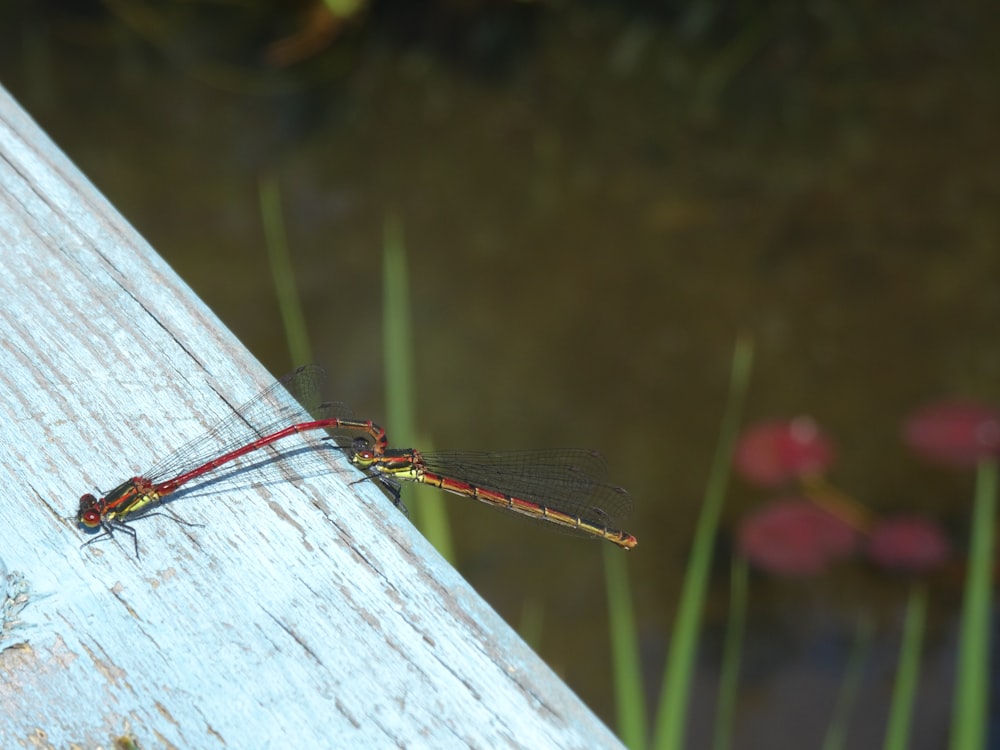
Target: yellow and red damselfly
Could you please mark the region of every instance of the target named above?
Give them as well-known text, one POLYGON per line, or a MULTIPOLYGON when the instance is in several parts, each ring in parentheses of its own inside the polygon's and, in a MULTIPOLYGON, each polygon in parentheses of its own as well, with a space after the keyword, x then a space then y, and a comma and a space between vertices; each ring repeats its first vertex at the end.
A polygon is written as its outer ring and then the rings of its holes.
POLYGON ((608 483, 606 465, 602 456, 594 451, 573 449, 490 452, 447 452, 425 453, 410 449, 390 449, 372 450, 364 438, 354 440, 352 461, 372 476, 385 480, 398 479, 431 485, 454 494, 467 497, 578 533, 607 540, 627 550, 637 546, 636 537, 619 529, 631 510, 631 498, 623 488, 608 483))
MULTIPOLYGON (((354 420, 345 405, 334 402, 318 402, 318 394, 325 375, 319 367, 308 365, 297 369, 237 409, 207 432, 184 446, 149 470, 122 483, 100 498, 88 493, 80 498, 76 519, 79 524, 90 530, 102 529, 103 533, 87 542, 84 546, 111 536, 114 531, 121 531, 132 537, 138 557, 137 534, 127 522, 130 518, 152 513, 169 495, 195 480, 214 478, 207 476, 239 459, 258 452, 292 435, 320 430, 334 433, 365 434, 357 439, 378 455, 387 444, 383 429, 369 421, 354 420)), ((308 450, 299 445, 297 450, 275 453, 262 459, 269 465, 286 467, 308 459, 308 450)))
MULTIPOLYGON (((390 449, 384 429, 370 421, 353 419, 344 405, 327 401, 312 407, 324 375, 318 367, 306 365, 281 380, 148 471, 124 482, 100 498, 88 493, 80 498, 76 522, 88 529, 104 531, 84 546, 122 531, 132 537, 138 557, 137 535, 127 520, 153 512, 173 492, 243 457, 261 451, 294 434, 322 430, 330 433, 329 440, 356 434, 350 449, 351 461, 380 483, 399 506, 398 480, 421 482, 581 534, 603 539, 629 550, 637 544, 635 537, 618 529, 632 507, 627 491, 607 482, 605 460, 596 452, 584 450, 558 450, 464 453, 455 452, 423 453, 413 450, 390 449)), ((296 451, 276 452, 266 460, 268 464, 290 465, 308 455, 301 445, 296 451)))

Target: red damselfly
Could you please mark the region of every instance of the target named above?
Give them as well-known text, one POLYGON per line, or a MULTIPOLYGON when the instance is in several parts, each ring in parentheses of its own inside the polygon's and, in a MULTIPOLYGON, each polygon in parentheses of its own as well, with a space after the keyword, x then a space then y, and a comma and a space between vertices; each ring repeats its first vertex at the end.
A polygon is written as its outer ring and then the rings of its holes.
MULTIPOLYGON (((121 531, 132 537, 138 557, 138 536, 127 520, 154 512, 168 496, 195 480, 208 479, 213 472, 239 459, 269 447, 294 434, 321 430, 331 434, 327 438, 343 441, 346 435, 355 436, 349 449, 351 461, 382 486, 400 506, 398 480, 421 482, 587 536, 604 539, 628 550, 637 545, 635 537, 619 529, 632 507, 627 491, 608 482, 604 458, 592 450, 565 450, 423 453, 410 449, 390 449, 384 429, 370 421, 353 419, 344 405, 328 401, 314 405, 323 374, 317 366, 304 366, 280 380, 209 430, 146 472, 125 481, 100 498, 88 493, 80 498, 76 520, 81 526, 104 532, 84 544, 90 544, 121 531)), ((269 460, 285 464, 306 455, 300 450, 275 453, 269 460)))
MULTIPOLYGON (((342 404, 331 402, 318 403, 318 393, 325 376, 320 368, 311 365, 299 368, 267 389, 222 420, 206 433, 187 444, 149 470, 122 483, 100 498, 88 493, 80 498, 76 519, 79 524, 91 530, 102 529, 103 533, 85 543, 89 544, 111 536, 115 530, 131 535, 138 556, 137 532, 127 523, 130 518, 148 514, 181 487, 199 479, 207 479, 212 472, 250 454, 254 454, 292 435, 319 430, 365 436, 356 438, 355 445, 362 443, 376 456, 383 452, 387 441, 383 429, 369 421, 354 420, 342 404)), ((304 457, 303 450, 283 453, 279 451, 272 459, 286 465, 293 457, 304 457)))
POLYGON ((497 452, 450 452, 422 453, 413 449, 372 448, 364 438, 354 440, 352 462, 374 477, 412 481, 430 485, 578 533, 607 540, 627 550, 636 546, 637 539, 619 528, 631 510, 631 500, 625 489, 608 483, 605 460, 598 452, 585 450, 540 450, 497 452))

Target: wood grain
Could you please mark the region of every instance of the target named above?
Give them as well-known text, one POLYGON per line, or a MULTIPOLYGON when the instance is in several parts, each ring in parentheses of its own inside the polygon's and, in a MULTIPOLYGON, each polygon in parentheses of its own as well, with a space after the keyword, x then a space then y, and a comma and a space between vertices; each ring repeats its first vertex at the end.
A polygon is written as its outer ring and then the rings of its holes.
POLYGON ((329 458, 329 471, 304 480, 195 489, 172 506, 195 528, 159 516, 136 520, 142 557, 137 560, 127 537, 81 549, 86 537, 72 519, 81 493, 110 488, 196 435, 272 379, 210 311, 0 88, 0 489, 0 557, 8 570, 22 572, 31 586, 30 599, 17 616, 23 623, 5 632, 0 659, 0 746, 109 747, 117 736, 129 733, 142 748, 375 747, 619 747, 613 735, 429 546, 370 483, 348 485, 359 474, 340 457, 329 458))

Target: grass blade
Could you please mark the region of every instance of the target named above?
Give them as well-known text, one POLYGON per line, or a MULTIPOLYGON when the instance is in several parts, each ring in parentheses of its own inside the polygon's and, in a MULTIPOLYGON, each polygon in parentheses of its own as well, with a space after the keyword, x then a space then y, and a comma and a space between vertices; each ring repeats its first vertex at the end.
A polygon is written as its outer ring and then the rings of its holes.
POLYGON ((646 729, 646 697, 643 691, 637 634, 625 553, 607 544, 603 548, 609 618, 609 625, 618 733, 624 744, 632 750, 644 750, 647 744, 646 729))
POLYGON ((283 324, 292 362, 297 365, 313 361, 308 333, 288 248, 281 205, 280 190, 274 179, 261 176, 258 184, 261 215, 265 236, 265 242, 283 324))
POLYGON ((740 338, 735 348, 731 373, 729 397, 714 458, 711 467, 703 505, 696 528, 693 546, 686 572, 675 627, 672 636, 663 690, 657 712, 654 746, 658 750, 680 750, 684 739, 685 722, 695 658, 698 644, 699 625, 706 595, 713 547, 730 474, 731 455, 738 433, 753 357, 753 347, 750 338, 740 338))
POLYGON ((727 750, 731 747, 735 714, 739 669, 742 653, 743 637, 745 632, 748 595, 748 566, 745 558, 739 555, 734 555, 731 567, 730 602, 728 623, 722 662, 713 746, 714 750, 727 750))
POLYGON ((830 724, 821 750, 842 750, 845 746, 845 740, 850 718, 857 696, 869 652, 874 631, 874 623, 871 617, 863 616, 859 622, 852 652, 849 660, 830 724))
POLYGON ((989 631, 991 608, 991 581, 993 561, 993 539, 997 499, 997 466, 995 461, 983 461, 978 468, 971 529, 968 571, 960 627, 960 636, 955 695, 950 743, 951 750, 979 750, 986 746, 986 731, 990 651, 989 631))
POLYGON ((915 583, 911 588, 904 623, 900 653, 900 660, 895 682, 884 750, 905 750, 909 745, 909 730, 912 720, 914 698, 919 679, 922 640, 926 615, 926 592, 922 585, 915 583))
MULTIPOLYGON (((428 440, 418 441, 415 428, 413 338, 410 320, 409 278, 401 225, 394 217, 387 217, 384 226, 383 291, 383 314, 388 423, 392 425, 392 438, 397 447, 423 445, 427 451, 433 450, 428 440)), ((411 509, 414 523, 444 558, 454 563, 455 557, 453 543, 444 500, 440 493, 428 487, 418 486, 409 489, 418 499, 411 509)))

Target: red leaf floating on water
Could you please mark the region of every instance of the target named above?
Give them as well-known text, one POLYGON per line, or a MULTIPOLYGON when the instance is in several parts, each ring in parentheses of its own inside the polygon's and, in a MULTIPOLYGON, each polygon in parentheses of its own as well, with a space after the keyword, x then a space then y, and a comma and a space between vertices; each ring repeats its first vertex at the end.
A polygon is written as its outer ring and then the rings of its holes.
POLYGON ((842 519, 807 501, 801 500, 785 500, 772 503, 744 520, 739 531, 739 547, 742 554, 757 567, 779 575, 792 576, 807 576, 823 572, 833 561, 848 557, 855 551, 858 539, 856 531, 842 519))
POLYGON ((885 520, 872 530, 866 548, 866 555, 877 565, 893 570, 905 572, 924 572, 941 566, 948 560, 951 554, 950 543, 941 528, 936 524, 924 518, 913 516, 904 516, 885 520))
POLYGON ((734 467, 743 478, 752 483, 767 487, 780 485, 791 479, 805 475, 822 473, 832 462, 834 455, 833 443, 822 433, 814 420, 809 417, 799 417, 791 420, 761 422, 745 430, 737 444, 734 455, 734 467))
POLYGON ((988 405, 971 402, 943 402, 930 405, 916 412, 904 425, 903 436, 905 443, 917 454, 930 461, 957 468, 973 467, 982 459, 1000 456, 1000 410, 988 405))

